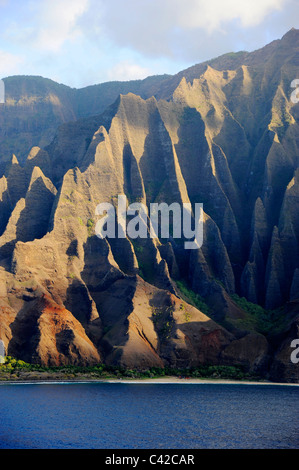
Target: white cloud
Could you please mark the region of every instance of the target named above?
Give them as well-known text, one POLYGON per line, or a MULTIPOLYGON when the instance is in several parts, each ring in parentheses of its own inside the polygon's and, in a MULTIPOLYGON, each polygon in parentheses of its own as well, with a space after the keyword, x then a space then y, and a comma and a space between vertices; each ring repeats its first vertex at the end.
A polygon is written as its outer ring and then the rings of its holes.
POLYGON ((129 47, 152 56, 170 56, 175 54, 173 44, 182 39, 187 47, 195 47, 183 40, 193 31, 203 35, 214 33, 229 33, 232 28, 232 22, 237 22, 242 28, 253 28, 262 23, 268 15, 282 8, 292 0, 168 0, 153 0, 149 1, 133 0, 111 0, 107 2, 102 0, 102 7, 104 11, 104 25, 107 36, 113 39, 117 44, 129 47))
POLYGON ((15 73, 46 76, 76 86, 84 85, 107 80, 126 80, 143 78, 153 73, 174 73, 195 63, 210 59, 226 52, 241 50, 254 50, 283 35, 293 26, 298 27, 296 16, 298 8, 298 0, 24 0, 0 0, 0 49, 2 53, 0 68, 4 75, 15 73))
POLYGON ((44 50, 55 51, 59 50, 66 40, 73 40, 81 33, 80 29, 76 27, 77 19, 88 9, 88 0, 45 0, 40 3, 39 11, 37 15, 38 19, 38 23, 36 43, 38 47, 44 50))
POLYGON ((20 57, 1 50, 0 51, 0 77, 5 77, 19 72, 20 65, 22 64, 23 60, 24 59, 20 57))
POLYGON ((109 70, 107 72, 107 79, 112 81, 113 80, 125 81, 137 79, 141 79, 145 78, 151 74, 150 70, 132 62, 128 61, 121 61, 114 66, 109 70))
POLYGON ((2 36, 8 41, 21 47, 25 47, 35 49, 46 52, 58 52, 66 41, 73 41, 83 33, 78 25, 78 21, 83 14, 88 10, 89 4, 89 0, 32 0, 21 5, 22 10, 14 15, 6 25, 5 31, 2 31, 2 36))
POLYGON ((233 20, 239 20, 244 27, 251 27, 260 24, 270 11, 280 9, 287 0, 225 0, 225 3, 221 0, 188 0, 188 7, 183 0, 167 0, 168 6, 174 1, 175 5, 174 9, 176 16, 175 20, 178 26, 187 29, 201 28, 209 32, 213 31, 227 23, 233 20))

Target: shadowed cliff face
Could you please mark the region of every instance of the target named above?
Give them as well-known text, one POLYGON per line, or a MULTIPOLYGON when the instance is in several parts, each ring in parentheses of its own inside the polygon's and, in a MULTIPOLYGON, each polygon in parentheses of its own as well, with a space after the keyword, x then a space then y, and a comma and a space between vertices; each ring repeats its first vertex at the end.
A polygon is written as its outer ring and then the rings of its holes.
POLYGON ((51 143, 56 133, 58 126, 69 121, 74 121, 83 117, 92 116, 101 113, 116 100, 120 93, 133 92, 145 98, 154 95, 159 87, 168 77, 168 75, 151 77, 146 79, 127 82, 110 82, 81 89, 75 89, 38 76, 16 76, 5 78, 5 105, 1 105, 0 122, 0 153, 1 157, 0 172, 5 168, 3 162, 7 163, 8 159, 12 153, 17 154, 19 160, 23 163, 32 147, 37 146, 44 147, 51 143))
POLYGON ((298 70, 298 31, 292 30, 279 40, 254 53, 229 54, 192 68, 173 77, 161 77, 132 84, 141 94, 122 94, 109 106, 108 98, 95 100, 89 111, 90 117, 75 120, 87 114, 91 93, 101 95, 100 89, 71 90, 41 79, 26 79, 25 89, 14 99, 10 96, 3 113, 17 136, 23 134, 19 123, 12 118, 16 101, 25 111, 30 101, 30 117, 43 113, 45 132, 39 136, 47 144, 56 133, 50 145, 32 148, 23 167, 15 157, 5 162, 7 142, 0 147, 3 175, 0 181, 0 273, 1 337, 9 353, 23 359, 51 364, 104 362, 142 368, 153 366, 191 367, 201 364, 240 364, 250 371, 265 374, 270 370, 275 380, 298 380, 298 366, 291 364, 286 352, 297 329, 299 286, 299 234, 298 105, 289 100, 293 90, 290 85, 298 70), (204 204, 204 240, 201 250, 184 250, 183 239, 100 239, 95 235, 96 207, 101 201, 116 204, 118 194, 125 194, 130 202, 142 202, 148 206, 154 202, 204 204), (45 103, 45 97, 54 86, 57 94, 45 103), (56 118, 51 120, 44 114, 51 106, 56 118), (33 100, 33 92, 42 98, 33 100), (56 131, 57 124, 72 121, 64 124, 56 131))

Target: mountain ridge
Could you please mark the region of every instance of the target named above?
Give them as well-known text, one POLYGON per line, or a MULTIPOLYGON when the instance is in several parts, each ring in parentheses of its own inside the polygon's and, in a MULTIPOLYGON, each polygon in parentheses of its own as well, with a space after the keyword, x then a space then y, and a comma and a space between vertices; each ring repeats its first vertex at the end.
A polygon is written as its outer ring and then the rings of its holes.
MULTIPOLYGON (((2 165, 0 236, 0 276, 3 292, 1 299, 1 337, 10 355, 49 364, 103 362, 143 368, 157 366, 191 367, 201 363, 242 365, 248 370, 280 381, 298 381, 298 366, 290 364, 291 342, 298 329, 299 228, 297 215, 299 206, 298 139, 298 105, 288 99, 297 64, 292 62, 299 49, 298 30, 291 30, 282 39, 254 52, 222 56, 204 65, 195 66, 184 76, 154 78, 150 93, 160 82, 160 90, 156 95, 145 98, 134 93, 120 94, 102 113, 63 123, 49 144, 32 148, 22 167, 15 156, 2 165), (201 249, 187 252, 178 239, 98 239, 95 234, 95 208, 101 201, 115 204, 117 194, 125 194, 130 202, 142 202, 148 206, 152 202, 204 203, 204 241, 201 249), (56 328, 57 311, 70 319, 56 328), (51 299, 51 307, 43 308, 45 298, 51 299)), ((72 102, 60 115, 61 120, 73 114, 72 102)), ((36 120, 44 105, 37 111, 33 105, 30 116, 36 120)), ((49 124, 52 134, 57 121, 52 119, 49 124)), ((10 116, 17 133, 20 124, 10 116)), ((51 106, 57 106, 57 100, 52 97, 51 106)), ((88 109, 88 99, 84 96, 84 106, 88 109)))
MULTIPOLYGON (((42 108, 36 112, 46 112, 46 132, 34 129, 33 136, 28 136, 28 128, 23 134, 26 145, 11 146, 7 133, 9 136, 9 129, 5 130, 5 120, 0 121, 0 155, 2 159, 8 153, 16 153, 16 147, 19 152, 18 156, 22 162, 32 146, 44 146, 50 143, 59 124, 73 120, 101 113, 116 100, 119 94, 131 92, 138 94, 145 99, 153 95, 160 99, 169 97, 176 87, 182 76, 191 77, 194 70, 196 76, 200 75, 209 63, 221 70, 223 59, 226 67, 241 64, 240 59, 244 55, 248 58, 263 56, 263 52, 266 49, 271 51, 274 46, 279 44, 283 41, 291 42, 293 36, 298 30, 293 28, 280 39, 274 40, 269 44, 252 52, 243 51, 235 53, 228 53, 207 61, 192 66, 174 75, 155 75, 139 80, 108 82, 92 85, 77 89, 40 76, 14 76, 3 78, 6 86, 7 103, 16 100, 27 83, 33 81, 31 93, 36 89, 34 81, 47 91, 54 93, 57 90, 65 90, 67 94, 65 106, 66 111, 65 116, 55 116, 55 110, 42 108), (14 82, 19 82, 21 78, 25 84, 19 83, 15 87, 14 82), (54 125, 49 127, 52 118, 54 125), (74 94, 79 96, 74 99, 74 94), (226 63, 229 58, 229 64, 226 63), (89 92, 96 91, 96 93, 89 92)), ((59 104, 60 92, 57 97, 54 96, 54 103, 59 104)), ((44 98, 51 101, 51 93, 44 98)), ((19 112, 23 103, 18 103, 18 112, 19 112)), ((21 125, 18 129, 21 133, 21 125)), ((27 117, 27 122, 31 120, 27 117)))

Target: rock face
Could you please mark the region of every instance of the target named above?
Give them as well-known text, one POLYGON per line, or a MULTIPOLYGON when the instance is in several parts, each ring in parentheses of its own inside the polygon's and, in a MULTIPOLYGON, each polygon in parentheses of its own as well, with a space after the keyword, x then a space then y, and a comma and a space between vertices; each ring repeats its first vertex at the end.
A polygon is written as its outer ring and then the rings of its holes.
POLYGON ((288 320, 286 321, 285 328, 277 335, 272 338, 273 345, 276 346, 275 350, 274 358, 271 364, 269 378, 274 381, 280 381, 283 376, 287 382, 298 382, 297 370, 296 366, 298 367, 299 352, 298 348, 299 344, 298 337, 299 339, 299 329, 298 300, 289 302, 285 308, 285 316, 288 320))
POLYGON ((15 76, 4 79, 5 85, 5 105, 1 105, 0 122, 0 154, 3 159, 0 165, 0 172, 4 169, 5 163, 12 153, 16 153, 23 163, 32 147, 37 146, 44 147, 51 143, 56 134, 57 128, 60 124, 101 113, 116 100, 120 93, 133 92, 145 98, 151 97, 169 76, 160 76, 148 77, 147 79, 127 82, 111 82, 87 87, 78 90, 41 77, 33 76, 15 76), (16 138, 16 129, 19 134, 16 138))
POLYGON ((93 364, 98 362, 143 368, 153 366, 194 367, 200 364, 242 365, 246 370, 280 381, 299 381, 298 366, 291 363, 286 335, 295 335, 284 328, 298 310, 299 287, 299 234, 298 105, 290 100, 290 84, 295 76, 299 34, 297 30, 292 30, 279 40, 254 53, 229 54, 189 69, 175 76, 152 77, 143 81, 73 90, 38 77, 25 79, 7 78, 8 97, 0 118, 5 121, 0 150, 0 336, 9 354, 28 360, 48 364, 93 364), (203 203, 204 240, 201 249, 185 250, 183 240, 175 237, 99 239, 95 233, 97 204, 104 202, 117 206, 117 195, 126 194, 129 203, 141 202, 149 208, 151 203, 203 203), (269 322, 274 318, 282 328, 278 335, 260 327, 261 320, 247 304, 236 300, 236 294, 261 307, 269 322), (23 129, 15 116, 16 106, 26 114, 29 128, 23 129), (26 131, 28 140, 21 144, 14 136, 26 131), (4 129, 8 124, 13 131, 8 142, 4 129), (26 162, 22 159, 27 143, 31 148, 26 162), (275 310, 291 303, 293 308, 282 310, 281 317, 275 310), (6 159, 9 150, 21 158, 21 165, 16 156, 6 159), (44 116, 37 126, 39 113, 44 116))

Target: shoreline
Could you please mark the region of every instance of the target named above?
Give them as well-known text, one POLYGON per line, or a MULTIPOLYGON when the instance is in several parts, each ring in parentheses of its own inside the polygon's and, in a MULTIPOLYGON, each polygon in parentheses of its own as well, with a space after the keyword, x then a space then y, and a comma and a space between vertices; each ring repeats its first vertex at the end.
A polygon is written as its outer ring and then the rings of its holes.
POLYGON ((299 386, 299 383, 279 383, 281 382, 259 381, 237 380, 224 379, 186 378, 181 378, 173 376, 164 376, 166 377, 155 378, 133 379, 123 378, 96 378, 78 377, 70 379, 71 378, 59 378, 39 377, 33 378, 29 377, 23 378, 19 378, 12 380, 0 380, 0 385, 46 385, 89 384, 96 383, 101 384, 105 383, 114 384, 158 384, 171 385, 175 384, 192 385, 256 385, 268 386, 270 385, 279 386, 299 386))

